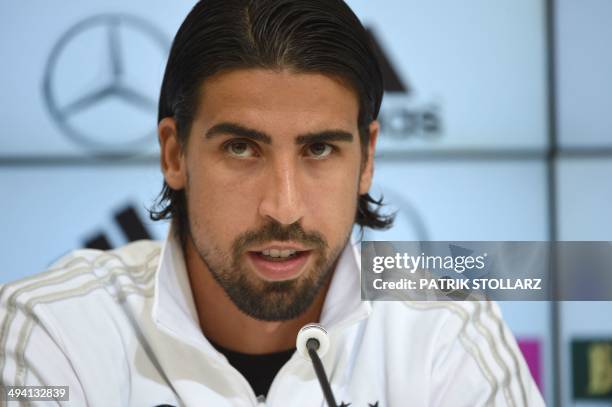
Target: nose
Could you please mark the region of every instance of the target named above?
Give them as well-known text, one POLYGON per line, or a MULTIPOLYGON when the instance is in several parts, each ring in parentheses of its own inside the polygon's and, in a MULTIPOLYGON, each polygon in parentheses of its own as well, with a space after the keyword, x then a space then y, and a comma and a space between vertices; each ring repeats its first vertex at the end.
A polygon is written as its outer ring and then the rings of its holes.
POLYGON ((259 206, 259 212, 261 216, 272 219, 284 225, 290 225, 300 220, 303 216, 304 207, 300 192, 301 188, 297 166, 297 163, 292 158, 278 158, 271 163, 270 170, 266 172, 266 180, 263 184, 264 188, 262 199, 259 206))

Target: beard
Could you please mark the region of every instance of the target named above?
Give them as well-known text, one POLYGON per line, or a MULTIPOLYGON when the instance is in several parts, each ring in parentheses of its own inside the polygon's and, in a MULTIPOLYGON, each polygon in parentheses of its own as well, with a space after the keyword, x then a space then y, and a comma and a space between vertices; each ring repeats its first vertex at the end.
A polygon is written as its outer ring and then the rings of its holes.
POLYGON ((351 235, 349 230, 343 243, 331 249, 323 236, 317 232, 306 232, 297 222, 286 227, 275 221, 271 221, 259 229, 245 232, 238 236, 231 245, 231 253, 223 253, 218 250, 210 250, 201 245, 194 237, 189 226, 188 235, 199 256, 217 282, 223 289, 233 303, 244 313, 256 319, 267 321, 278 321, 295 319, 306 311, 329 280, 342 250, 351 235), (257 277, 247 264, 248 248, 271 241, 290 241, 304 244, 312 250, 310 254, 315 259, 312 266, 295 279, 283 281, 268 281, 257 277))

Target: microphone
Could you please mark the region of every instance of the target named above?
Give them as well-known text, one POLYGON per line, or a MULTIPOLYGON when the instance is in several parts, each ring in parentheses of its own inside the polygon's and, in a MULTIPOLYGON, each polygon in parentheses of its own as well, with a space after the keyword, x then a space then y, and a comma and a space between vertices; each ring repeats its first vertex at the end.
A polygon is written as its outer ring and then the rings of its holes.
POLYGON ((301 328, 296 339, 296 348, 300 355, 306 359, 310 358, 325 398, 329 407, 337 407, 333 394, 322 363, 320 357, 323 357, 328 351, 330 343, 327 331, 321 326, 314 323, 310 323, 301 328))

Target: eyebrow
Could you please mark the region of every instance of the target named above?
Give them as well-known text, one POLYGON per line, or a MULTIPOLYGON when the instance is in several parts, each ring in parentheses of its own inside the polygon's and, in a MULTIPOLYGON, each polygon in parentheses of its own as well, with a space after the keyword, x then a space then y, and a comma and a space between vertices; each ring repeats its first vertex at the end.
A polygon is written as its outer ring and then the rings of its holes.
POLYGON ((298 145, 315 143, 336 141, 349 142, 353 142, 353 135, 349 132, 341 130, 327 130, 321 132, 311 133, 300 135, 296 139, 296 144, 298 145))
MULTIPOLYGON (((234 123, 224 122, 215 125, 208 130, 204 136, 208 139, 223 135, 232 135, 250 139, 268 144, 272 144, 272 138, 266 133, 234 123)), ((353 142, 353 136, 350 132, 342 130, 325 130, 320 132, 316 132, 299 135, 296 139, 296 145, 311 144, 313 143, 339 141, 344 142, 353 142)))
POLYGON ((232 135, 246 138, 251 139, 262 142, 267 144, 271 144, 271 137, 264 133, 253 129, 247 128, 237 124, 225 122, 217 124, 212 127, 206 132, 205 137, 208 139, 212 138, 216 136, 227 135, 232 135))

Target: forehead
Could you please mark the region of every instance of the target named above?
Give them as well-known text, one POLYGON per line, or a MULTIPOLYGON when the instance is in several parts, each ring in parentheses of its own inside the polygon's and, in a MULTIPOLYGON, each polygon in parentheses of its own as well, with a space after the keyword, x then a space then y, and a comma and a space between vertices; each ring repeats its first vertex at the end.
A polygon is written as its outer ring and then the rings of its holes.
POLYGON ((350 131, 356 131, 359 108, 359 102, 355 90, 333 77, 316 73, 298 73, 287 70, 249 69, 242 69, 217 74, 207 79, 200 89, 200 99, 195 120, 211 126, 220 121, 231 121, 256 127, 273 133, 287 131, 294 133, 329 127, 340 128, 350 131))

